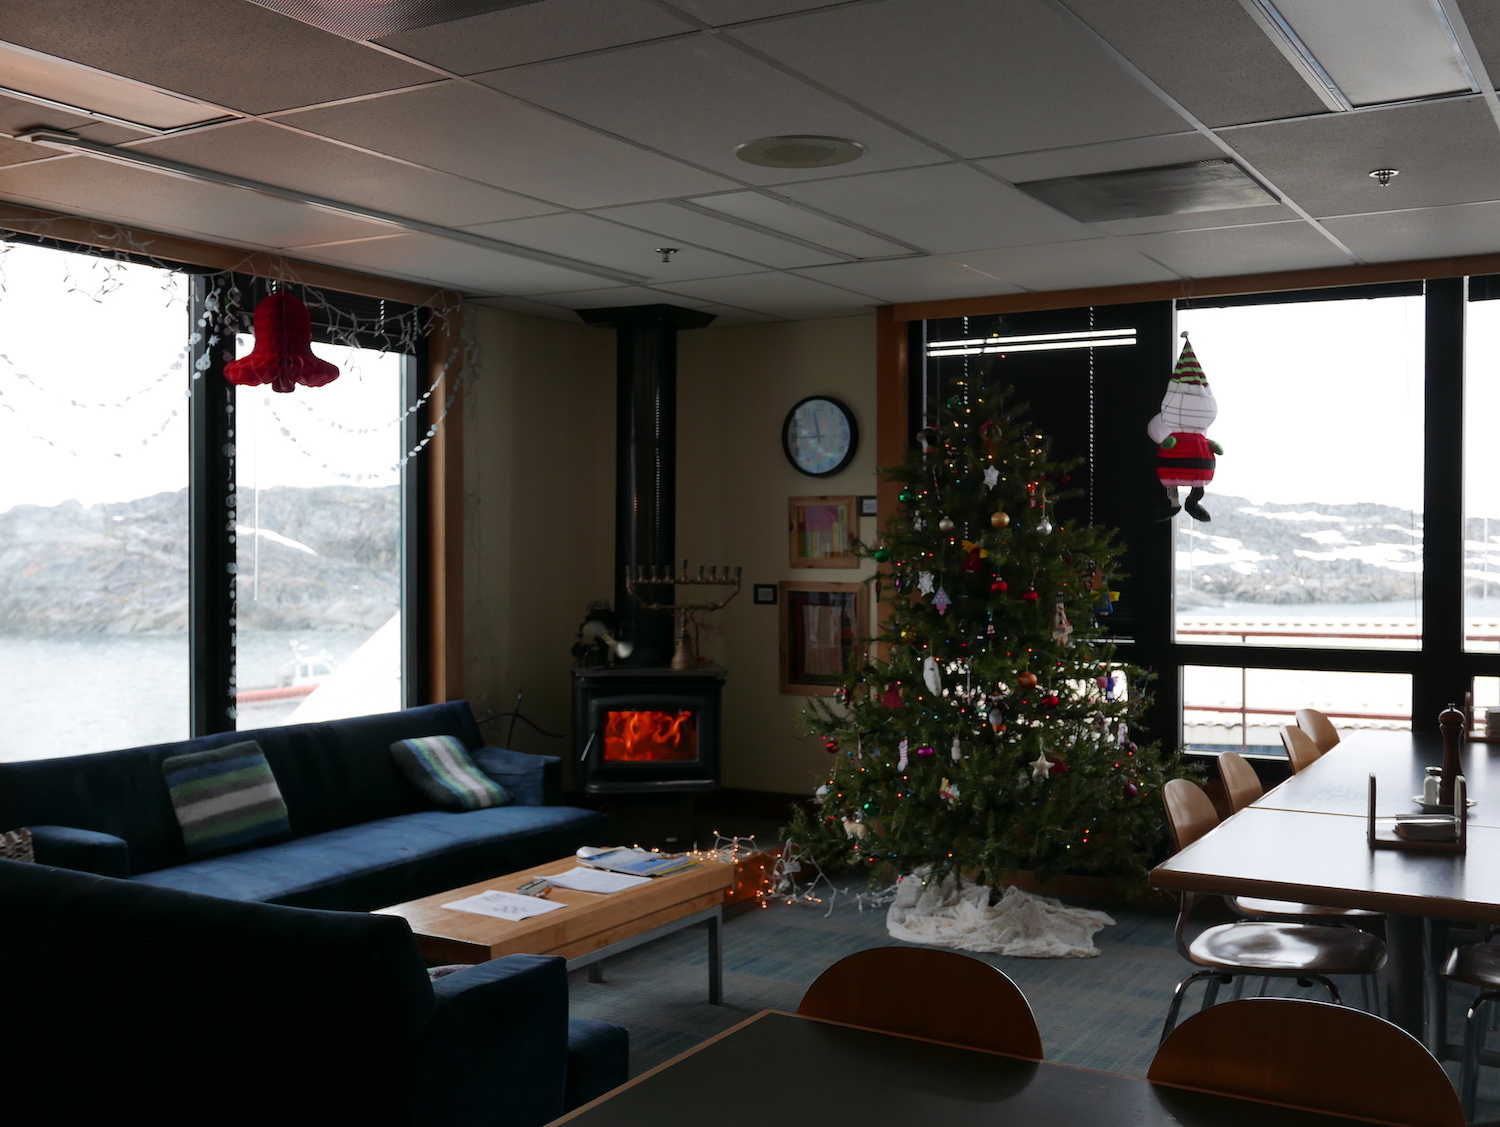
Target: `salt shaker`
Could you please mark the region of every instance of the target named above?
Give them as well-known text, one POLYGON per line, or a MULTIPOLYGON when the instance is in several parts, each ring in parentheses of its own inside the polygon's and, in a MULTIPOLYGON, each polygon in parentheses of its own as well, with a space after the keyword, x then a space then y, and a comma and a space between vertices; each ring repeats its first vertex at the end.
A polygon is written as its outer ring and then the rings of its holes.
POLYGON ((1425 769, 1425 775, 1421 800, 1424 806, 1437 806, 1440 802, 1440 792, 1442 768, 1438 766, 1430 766, 1425 769))

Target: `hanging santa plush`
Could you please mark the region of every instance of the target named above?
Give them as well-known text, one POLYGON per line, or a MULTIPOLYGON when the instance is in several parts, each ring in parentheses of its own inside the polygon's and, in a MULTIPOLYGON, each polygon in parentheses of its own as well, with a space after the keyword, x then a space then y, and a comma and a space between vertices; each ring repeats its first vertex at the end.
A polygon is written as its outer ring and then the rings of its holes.
POLYGON ((1217 404, 1184 331, 1184 344, 1159 413, 1148 424, 1148 434, 1157 445, 1157 475, 1167 494, 1173 515, 1183 508, 1197 521, 1210 521, 1212 516, 1199 504, 1204 494, 1204 488, 1214 477, 1215 455, 1224 453, 1219 444, 1207 438, 1206 431, 1216 418, 1217 404), (1185 504, 1179 501, 1179 487, 1188 487, 1190 491, 1185 504))

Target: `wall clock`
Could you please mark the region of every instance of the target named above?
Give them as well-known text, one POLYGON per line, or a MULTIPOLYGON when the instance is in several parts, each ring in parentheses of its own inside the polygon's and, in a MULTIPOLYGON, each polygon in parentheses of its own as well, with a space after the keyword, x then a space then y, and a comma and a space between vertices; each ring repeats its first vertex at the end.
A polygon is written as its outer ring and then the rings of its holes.
POLYGON ((852 412, 842 401, 826 396, 810 396, 797 403, 787 415, 782 432, 783 449, 788 459, 797 470, 809 476, 820 477, 830 476, 843 470, 854 459, 858 444, 858 427, 852 412))

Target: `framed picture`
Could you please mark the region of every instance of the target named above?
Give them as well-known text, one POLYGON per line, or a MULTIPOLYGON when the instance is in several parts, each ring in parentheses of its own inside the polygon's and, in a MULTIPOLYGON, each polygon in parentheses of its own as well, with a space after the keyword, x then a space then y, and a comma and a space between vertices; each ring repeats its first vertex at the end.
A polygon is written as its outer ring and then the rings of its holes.
POLYGON ((789 498, 789 543, 790 567, 853 568, 859 566, 853 550, 858 531, 858 499, 854 496, 818 496, 789 498))
POLYGON ((861 517, 878 517, 879 513, 877 495, 859 496, 859 509, 861 517))
POLYGON ((780 685, 782 693, 806 695, 833 695, 840 678, 849 668, 860 642, 866 635, 866 584, 860 583, 780 582, 780 685))
POLYGON ((776 584, 753 584, 753 600, 756 605, 778 605, 778 588, 776 584))

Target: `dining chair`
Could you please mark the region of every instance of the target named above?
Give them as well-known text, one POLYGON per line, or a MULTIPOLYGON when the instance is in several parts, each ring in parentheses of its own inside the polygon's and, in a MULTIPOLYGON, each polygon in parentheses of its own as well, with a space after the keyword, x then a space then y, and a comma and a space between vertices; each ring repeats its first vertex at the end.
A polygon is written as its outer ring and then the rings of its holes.
POLYGON ((1263 795, 1264 789, 1256 772, 1240 753, 1230 751, 1221 753, 1218 758, 1218 766, 1231 814, 1236 813, 1263 795))
POLYGON ((1282 725, 1279 730, 1281 741, 1286 752, 1293 775, 1303 771, 1320 757, 1322 753, 1311 737, 1299 727, 1282 725))
POLYGON ((884 947, 855 952, 824 970, 806 991, 796 1012, 801 1015, 1035 1060, 1043 1060, 1043 1049, 1036 1021, 1026 998, 1012 980, 996 967, 970 956, 947 950, 913 947, 884 947))
MULTIPOLYGON (((1162 1033, 1163 1041, 1172 1032, 1188 987, 1199 979, 1205 982, 1202 1009, 1212 1008, 1221 985, 1231 983, 1242 990, 1244 977, 1293 978, 1301 985, 1321 984, 1336 1004, 1343 1001, 1329 974, 1360 975, 1369 1002, 1373 977, 1386 962, 1386 947, 1379 937, 1357 928, 1328 926, 1330 921, 1353 922, 1379 914, 1252 898, 1226 898, 1232 908, 1243 915, 1280 917, 1269 919, 1249 919, 1209 927, 1188 943, 1184 934, 1191 911, 1209 894, 1181 892, 1174 938, 1178 952, 1200 969, 1185 977, 1175 988, 1162 1033), (1318 919, 1317 923, 1299 922, 1305 919, 1318 919)), ((1178 851, 1198 840, 1218 824, 1217 813, 1204 791, 1191 780, 1173 779, 1163 787, 1163 799, 1174 846, 1178 851)))
POLYGON ((1442 973, 1445 980, 1477 987, 1481 990, 1470 1005, 1466 1014, 1459 1090, 1466 1117, 1473 1118, 1480 1060, 1486 1028, 1482 1019, 1487 1006, 1500 999, 1500 945, 1486 942, 1459 946, 1450 952, 1442 973))
POLYGON ((1463 1127, 1465 1116, 1458 1096, 1442 1068, 1422 1044, 1403 1029, 1374 1015, 1322 1002, 1276 998, 1256 998, 1228 1002, 1189 1017, 1160 1045, 1146 1076, 1150 1082, 1410 1127, 1463 1127))
POLYGON ((1297 726, 1313 740, 1320 754, 1326 753, 1340 742, 1340 736, 1336 728, 1321 711, 1309 707, 1296 711, 1295 718, 1297 726))

